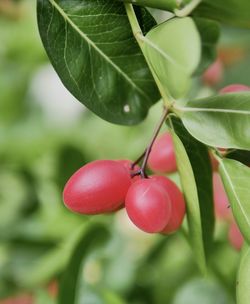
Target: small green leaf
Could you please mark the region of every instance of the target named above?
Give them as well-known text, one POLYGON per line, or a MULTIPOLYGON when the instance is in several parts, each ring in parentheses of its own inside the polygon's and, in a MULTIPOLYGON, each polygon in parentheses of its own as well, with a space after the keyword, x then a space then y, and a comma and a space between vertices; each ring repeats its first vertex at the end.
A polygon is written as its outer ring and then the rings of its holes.
POLYGON ((170 123, 173 129, 172 133, 173 137, 178 168, 181 180, 183 190, 187 204, 187 211, 189 230, 191 240, 196 257, 197 262, 201 270, 205 273, 206 263, 206 257, 208 256, 211 249, 213 239, 214 223, 214 219, 211 174, 212 175, 210 163, 207 148, 193 138, 188 134, 180 121, 173 118, 172 117, 170 123))
MULTIPOLYGON (((39 30, 46 51, 55 69, 65 86, 77 99, 102 118, 114 123, 129 125, 137 123, 144 119, 148 110, 159 98, 159 94, 142 53, 134 38, 123 4, 112 0, 78 0, 72 1, 56 0, 38 0, 37 10, 39 30)), ((140 19, 143 23, 143 29, 148 31, 155 23, 152 17, 145 9, 141 8, 140 19)))
POLYGON ((220 34, 220 29, 218 23, 208 19, 202 18, 195 18, 193 19, 200 34, 202 47, 202 53, 201 60, 197 69, 195 72, 196 76, 197 75, 201 74, 216 58, 217 54, 216 49, 216 45, 218 42, 220 34))
POLYGON ((236 288, 236 292, 237 304, 247 304, 249 303, 250 295, 250 287, 249 289, 250 283, 250 248, 248 247, 243 251, 237 277, 236 288))
POLYGON ((167 93, 174 98, 178 98, 183 97, 190 87, 191 76, 196 69, 200 61, 201 51, 201 43, 199 34, 194 22, 191 18, 188 17, 184 18, 175 18, 165 22, 152 29, 146 36, 144 40, 144 46, 145 54, 151 66, 167 93))
POLYGON ((106 243, 109 233, 104 225, 100 224, 94 224, 90 228, 86 230, 84 228, 83 234, 76 246, 72 254, 68 264, 64 272, 60 283, 58 300, 58 304, 67 304, 71 303, 72 304, 76 303, 77 295, 77 285, 81 271, 81 265, 91 251, 102 245, 105 241, 106 243))
POLYGON ((219 170, 227 193, 229 198, 230 204, 233 214, 242 233, 245 239, 250 243, 250 186, 250 168, 244 165, 237 161, 228 159, 224 159, 220 161, 219 170))
POLYGON ((197 16, 203 17, 220 21, 227 24, 243 27, 250 28, 250 20, 249 16, 250 6, 250 1, 248 0, 209 0, 202 0, 200 4, 193 13, 197 16))
POLYGON ((198 100, 189 101, 185 107, 176 107, 183 112, 182 115, 182 120, 186 128, 195 138, 204 143, 211 146, 225 148, 233 148, 246 150, 250 149, 250 92, 240 92, 214 96, 198 100))

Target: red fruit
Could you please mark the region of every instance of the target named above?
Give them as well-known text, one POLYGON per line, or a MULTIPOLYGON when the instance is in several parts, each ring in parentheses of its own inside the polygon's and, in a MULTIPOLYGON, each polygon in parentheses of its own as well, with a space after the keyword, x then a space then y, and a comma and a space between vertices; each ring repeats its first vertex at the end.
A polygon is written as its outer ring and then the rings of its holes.
POLYGON ((150 233, 154 233, 162 231, 167 224, 170 218, 171 212, 171 206, 170 199, 167 193, 163 188, 156 180, 152 179, 141 179, 132 184, 127 194, 125 202, 125 206, 129 217, 134 224, 139 228, 144 231, 150 233))
POLYGON ((250 91, 250 87, 245 85, 237 84, 231 84, 233 85, 229 85, 221 89, 219 93, 222 94, 237 92, 244 91, 250 91))
POLYGON ((223 67, 222 63, 218 58, 204 73, 202 77, 203 83, 209 86, 214 86, 218 84, 222 79, 223 75, 223 67))
POLYGON ((215 208, 215 216, 221 219, 226 219, 228 220, 232 218, 231 211, 229 205, 229 201, 222 182, 220 175, 216 172, 214 172, 213 175, 213 192, 215 208))
POLYGON ((168 173, 173 172, 177 170, 176 160, 175 155, 173 142, 172 137, 170 133, 164 133, 156 140, 152 148, 152 150, 149 156, 148 163, 149 168, 153 171, 155 172, 162 173, 168 173))
POLYGON ((234 221, 230 226, 228 236, 230 244, 237 250, 240 250, 244 242, 244 239, 236 223, 234 221))
POLYGON ((96 214, 112 212, 118 209, 124 202, 126 194, 131 183, 130 175, 124 166, 124 165, 116 161, 108 160, 97 160, 86 165, 79 169, 68 181, 64 189, 63 196, 65 205, 72 211, 85 214, 96 214))
POLYGON ((185 214, 186 210, 184 198, 182 193, 174 182, 168 178, 163 176, 152 176, 151 178, 154 180, 166 190, 170 199, 171 207, 171 215, 167 225, 164 228, 161 232, 165 234, 169 234, 174 232, 178 230, 180 227, 183 221, 185 214))
POLYGON ((7 298, 9 299, 4 299, 0 301, 0 304, 30 304, 34 303, 34 300, 31 295, 25 294, 24 295, 20 295, 15 297, 7 298))
POLYGON ((139 171, 140 169, 141 168, 137 165, 136 164, 132 170, 131 167, 133 163, 132 161, 128 160, 116 160, 120 163, 123 164, 128 171, 132 179, 132 182, 134 182, 139 179, 141 179, 140 175, 134 176, 133 178, 133 173, 135 173, 139 171))

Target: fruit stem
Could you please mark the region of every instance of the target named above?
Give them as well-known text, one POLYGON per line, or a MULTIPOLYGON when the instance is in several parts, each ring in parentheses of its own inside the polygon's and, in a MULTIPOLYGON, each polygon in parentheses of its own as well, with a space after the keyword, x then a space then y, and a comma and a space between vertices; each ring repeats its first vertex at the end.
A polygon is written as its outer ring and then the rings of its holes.
POLYGON ((131 170, 133 170, 136 165, 143 159, 146 153, 146 148, 143 153, 135 160, 131 166, 131 170))
POLYGON ((150 153, 152 149, 154 143, 160 131, 162 126, 166 119, 168 114, 169 113, 168 108, 164 107, 162 115, 160 120, 155 129, 151 140, 148 146, 140 157, 132 164, 131 168, 133 169, 135 166, 137 164, 143 159, 142 165, 140 170, 139 170, 133 174, 133 177, 137 175, 141 175, 142 178, 146 178, 148 177, 146 173, 146 167, 150 153))

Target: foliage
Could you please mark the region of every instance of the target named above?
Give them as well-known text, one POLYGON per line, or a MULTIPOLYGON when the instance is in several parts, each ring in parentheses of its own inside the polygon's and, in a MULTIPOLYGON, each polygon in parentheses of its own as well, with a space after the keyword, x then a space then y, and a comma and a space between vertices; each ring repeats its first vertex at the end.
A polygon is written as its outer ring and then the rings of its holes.
POLYGON ((139 6, 131 6, 130 1, 78 0, 38 0, 37 9, 39 33, 36 27, 35 4, 27 0, 17 1, 7 0, 11 5, 0 9, 0 210, 0 299, 12 297, 21 293, 31 294, 35 303, 57 303, 56 292, 47 287, 53 282, 59 283, 59 303, 148 303, 195 304, 204 299, 209 303, 232 303, 247 304, 249 291, 249 222, 250 214, 248 197, 250 150, 249 126, 250 116, 250 92, 244 92, 222 95, 216 93, 221 87, 234 82, 248 83, 249 75, 249 1, 245 0, 227 0, 227 6, 221 1, 174 1, 148 0, 136 1, 139 6), (169 110, 167 124, 173 136, 179 172, 168 175, 181 186, 187 202, 187 220, 179 232, 171 236, 145 235, 130 225, 122 210, 115 214, 93 218, 70 213, 63 205, 61 194, 65 183, 71 174, 88 162, 99 158, 135 159, 144 148, 162 107, 162 102, 169 110), (211 151, 220 163, 219 168, 232 208, 234 217, 246 241, 240 256, 226 241, 228 223, 214 221, 212 198, 212 175, 209 159, 211 151), (53 97, 48 82, 37 87, 35 80, 48 61, 45 51, 65 87, 86 107, 78 108, 72 121, 64 119, 70 115, 60 103, 51 121, 45 109, 46 90, 51 94, 49 111, 53 112, 51 104, 63 96, 53 97), (218 40, 220 50, 229 49, 234 58, 224 57, 225 78, 214 88, 205 88, 199 76, 215 60, 218 40), (158 25, 153 16, 166 18, 158 25), (153 7, 164 11, 149 10, 144 6, 153 7), (124 127, 119 125, 134 125, 142 122, 136 126, 124 127), (219 148, 229 149, 224 154, 219 148), (44 100, 39 103, 40 94, 44 100), (242 29, 228 27, 233 25, 242 29), (161 103, 155 104, 161 98, 161 103))

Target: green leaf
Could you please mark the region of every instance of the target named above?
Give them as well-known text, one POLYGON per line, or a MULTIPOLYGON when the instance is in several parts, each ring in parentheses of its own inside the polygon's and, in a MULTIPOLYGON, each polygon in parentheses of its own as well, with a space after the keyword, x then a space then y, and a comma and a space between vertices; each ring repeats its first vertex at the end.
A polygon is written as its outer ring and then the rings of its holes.
POLYGON ((240 230, 246 240, 250 243, 250 233, 249 235, 250 227, 250 172, 250 168, 244 165, 237 161, 228 159, 224 159, 220 161, 219 171, 222 177, 223 183, 229 198, 231 208, 240 230))
POLYGON ((171 118, 170 123, 173 129, 172 133, 174 141, 178 170, 180 175, 182 187, 187 203, 187 213, 190 237, 196 257, 197 262, 201 270, 205 273, 206 262, 206 258, 209 254, 212 245, 214 228, 213 195, 212 197, 212 175, 210 162, 207 148, 189 135, 180 121, 174 118, 171 118))
POLYGON ((250 20, 249 16, 250 6, 250 1, 248 0, 209 0, 202 0, 201 4, 199 5, 193 13, 195 16, 199 16, 216 20, 220 21, 227 24, 243 27, 250 28, 250 20))
POLYGON ((145 54, 151 66, 167 93, 174 98, 179 98, 184 96, 187 92, 190 86, 191 76, 196 69, 200 61, 201 51, 201 43, 198 31, 192 19, 188 17, 184 18, 175 18, 165 22, 152 29, 146 36, 144 40, 144 48, 145 54))
POLYGON ((236 288, 236 292, 237 304, 247 304, 249 303, 250 295, 250 287, 249 289, 250 283, 250 248, 248 247, 247 249, 243 251, 237 277, 236 288))
POLYGON ((186 128, 195 138, 204 143, 211 146, 225 148, 233 148, 246 150, 250 150, 250 92, 240 92, 214 96, 202 99, 191 101, 189 101, 185 107, 176 106, 176 108, 182 111, 182 120, 186 128))
MULTIPOLYGON (((48 251, 35 260, 32 264, 29 257, 27 264, 29 265, 29 267, 22 261, 22 269, 25 268, 23 271, 15 272, 18 280, 18 284, 23 287, 28 288, 41 286, 49 281, 59 273, 63 270, 68 261, 72 251, 78 242, 83 233, 86 229, 86 224, 84 224, 80 227, 74 227, 75 231, 72 231, 71 235, 66 238, 60 243, 52 249, 48 251)), ((16 250, 16 254, 18 254, 18 250, 16 250)))
MULTIPOLYGON (((111 122, 126 125, 138 123, 146 117, 148 109, 160 98, 154 81, 143 56, 134 38, 123 4, 115 1, 97 0, 79 0, 73 1, 57 0, 38 0, 38 22, 40 34, 47 53, 54 67, 65 86, 77 99, 102 118, 111 122)), ((142 8, 141 19, 148 31, 154 24, 151 15, 142 8)))
POLYGON ((187 4, 191 2, 191 0, 182 0, 178 1, 174 0, 118 0, 120 1, 132 3, 136 5, 144 6, 166 10, 172 11, 172 12, 177 9, 181 9, 185 7, 187 4))
POLYGON ((217 54, 216 49, 216 45, 218 42, 220 34, 220 29, 218 23, 208 19, 202 18, 195 18, 193 19, 200 34, 201 40, 202 49, 202 53, 201 60, 197 69, 195 72, 196 76, 197 75, 201 74, 216 58, 217 54))
POLYGON ((242 150, 231 150, 233 151, 229 151, 226 155, 227 158, 236 160, 246 165, 250 165, 250 151, 242 150))
POLYGON ((83 235, 80 239, 75 248, 72 254, 69 262, 64 272, 60 283, 58 300, 58 304, 66 304, 70 303, 72 304, 76 303, 77 295, 77 286, 78 280, 82 270, 81 266, 84 260, 90 252, 103 244, 107 239, 109 235, 107 230, 104 225, 100 224, 95 224, 86 231, 84 231, 83 235))
POLYGON ((197 278, 191 280, 179 288, 172 302, 174 304, 212 304, 210 303, 219 304, 232 304, 234 303, 229 297, 225 290, 215 281, 197 278))

